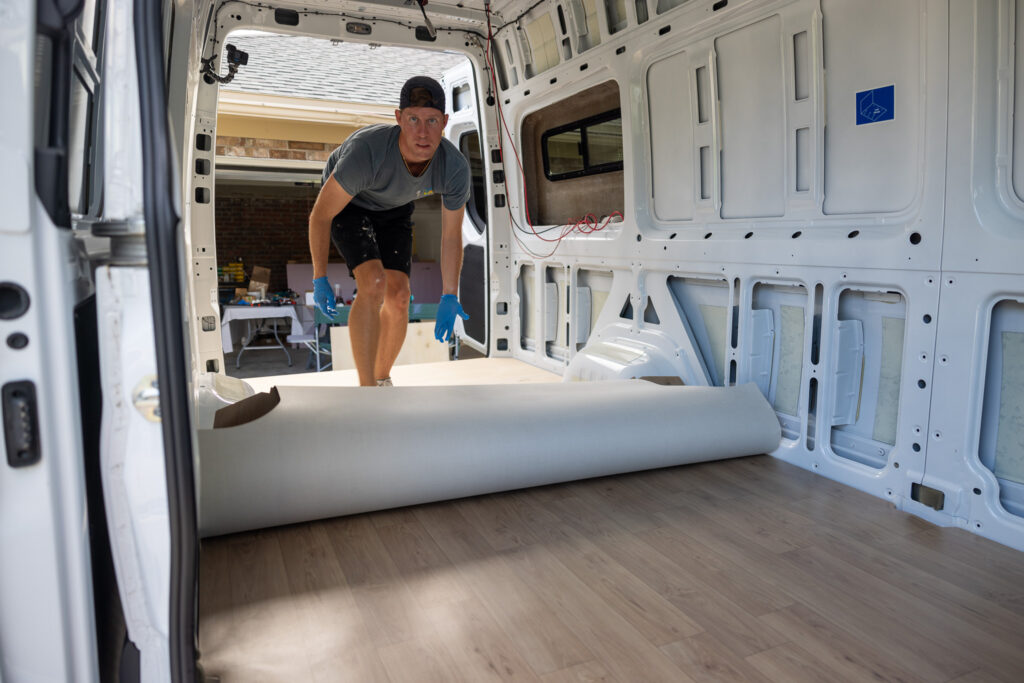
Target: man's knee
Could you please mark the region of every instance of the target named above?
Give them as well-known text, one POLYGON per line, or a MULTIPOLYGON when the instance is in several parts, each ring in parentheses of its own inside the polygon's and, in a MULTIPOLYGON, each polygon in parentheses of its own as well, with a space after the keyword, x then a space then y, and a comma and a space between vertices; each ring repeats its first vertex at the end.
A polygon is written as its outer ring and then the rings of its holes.
POLYGON ((386 295, 387 303, 391 305, 407 305, 410 299, 411 293, 410 284, 408 278, 388 274, 386 285, 386 295))
POLYGON ((367 262, 359 266, 355 272, 359 297, 379 304, 383 302, 386 291, 386 279, 384 271, 380 264, 367 262))

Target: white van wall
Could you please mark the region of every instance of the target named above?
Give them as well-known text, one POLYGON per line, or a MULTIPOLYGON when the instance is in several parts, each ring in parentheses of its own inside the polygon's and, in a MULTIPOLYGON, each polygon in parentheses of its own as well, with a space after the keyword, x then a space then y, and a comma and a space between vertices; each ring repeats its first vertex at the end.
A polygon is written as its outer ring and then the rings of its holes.
MULTIPOLYGON (((642 366, 670 372, 696 384, 757 382, 773 401, 786 437, 776 456, 871 493, 937 523, 963 527, 1024 549, 1024 518, 1011 512, 1024 471, 1006 448, 1022 434, 1016 413, 1018 336, 1024 329, 1013 307, 1024 298, 1024 266, 1018 258, 1024 214, 1021 117, 1013 117, 1024 83, 1019 66, 1022 0, 954 4, 940 0, 692 0, 662 9, 627 3, 625 18, 602 2, 584 21, 559 22, 556 3, 494 5, 501 66, 495 97, 520 154, 525 117, 609 80, 618 84, 623 135, 624 218, 593 234, 568 236, 552 254, 551 245, 528 233, 522 180, 509 139, 503 141, 504 164, 489 161, 499 144, 494 108, 483 103, 491 88, 479 92, 491 211, 488 249, 491 355, 511 355, 572 377, 629 376, 642 366)), ((212 205, 194 201, 202 177, 185 182, 194 289, 192 324, 197 367, 219 357, 218 331, 201 327, 213 281, 204 268, 212 242, 212 205)), ((349 34, 339 16, 303 14, 295 28, 275 24, 274 13, 227 4, 210 25, 222 33, 242 27, 417 46, 410 28, 383 21, 372 26, 372 37, 349 34)), ((193 136, 213 124, 216 89, 199 83, 185 140, 185 169, 200 155, 193 136)), ((468 50, 478 74, 488 74, 476 39, 454 30, 440 30, 432 47, 468 50)), ((435 7, 434 22, 486 30, 479 7, 435 7)), ((338 2, 329 10, 359 15, 357 4, 338 2)), ((221 48, 200 40, 203 56, 221 48)), ((194 16, 206 26, 206 3, 194 16)), ((198 49, 188 71, 198 72, 198 49)))
MULTIPOLYGON (((537 259, 528 254, 547 245, 520 233, 526 249, 512 244, 508 286, 513 325, 507 342, 514 356, 577 377, 632 374, 641 367, 660 366, 698 382, 757 382, 774 402, 787 439, 774 455, 874 494, 932 521, 965 527, 1017 547, 1024 547, 1020 485, 1024 472, 1007 443, 1019 443, 1017 341, 1024 328, 1013 308, 1024 292, 1019 251, 1022 219, 1014 106, 1018 100, 1020 3, 870 2, 809 0, 789 2, 686 3, 608 39, 500 92, 506 119, 515 121, 611 78, 620 84, 626 176, 624 222, 595 235, 568 237, 551 258, 537 259), (614 273, 601 314, 573 315, 572 304, 593 298, 584 276, 605 269, 614 273), (562 348, 540 342, 569 302, 569 338, 587 343, 562 348), (569 271, 568 285, 551 287, 551 269, 569 271), (945 498, 939 504, 918 493, 920 484, 945 498)), ((519 175, 508 165, 509 202, 517 221, 524 223, 519 175)), ((529 62, 528 46, 511 40, 506 77, 529 62)), ((495 241, 505 241, 496 218, 495 241)))

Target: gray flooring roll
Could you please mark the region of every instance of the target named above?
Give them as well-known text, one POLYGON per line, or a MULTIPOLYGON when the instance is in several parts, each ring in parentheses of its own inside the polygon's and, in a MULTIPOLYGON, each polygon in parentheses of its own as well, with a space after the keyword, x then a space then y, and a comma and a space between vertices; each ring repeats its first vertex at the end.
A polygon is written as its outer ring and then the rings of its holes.
MULTIPOLYGON (((598 476, 770 452, 778 447, 782 433, 775 412, 753 384, 731 387, 662 386, 639 380, 557 384, 371 388, 343 387, 278 387, 277 396, 259 395, 246 401, 268 413, 240 425, 199 431, 200 533, 207 536, 598 476)), ((236 415, 247 410, 244 404, 234 404, 236 415)))

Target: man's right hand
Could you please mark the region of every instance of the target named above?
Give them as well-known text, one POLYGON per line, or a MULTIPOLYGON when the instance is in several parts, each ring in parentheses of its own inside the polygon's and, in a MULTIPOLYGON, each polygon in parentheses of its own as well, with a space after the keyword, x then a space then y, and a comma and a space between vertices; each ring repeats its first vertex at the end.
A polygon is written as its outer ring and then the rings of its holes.
POLYGON ((313 296, 315 305, 324 315, 332 318, 336 315, 335 298, 333 290, 326 276, 322 276, 313 280, 314 290, 313 296))

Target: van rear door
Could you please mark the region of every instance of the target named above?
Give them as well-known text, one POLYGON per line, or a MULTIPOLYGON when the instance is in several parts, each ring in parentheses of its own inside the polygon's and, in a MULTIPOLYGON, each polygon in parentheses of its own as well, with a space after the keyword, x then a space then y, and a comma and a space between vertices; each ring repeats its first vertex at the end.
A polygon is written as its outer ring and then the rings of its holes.
POLYGON ((464 310, 471 317, 463 323, 465 333, 459 337, 462 343, 484 354, 488 353, 489 313, 487 280, 488 202, 487 182, 479 130, 476 83, 472 64, 468 62, 445 73, 442 79, 450 109, 449 120, 444 134, 460 150, 470 163, 471 183, 471 196, 466 209, 463 227, 463 261, 459 297, 464 310))
POLYGON ((98 679, 94 609, 75 322, 75 306, 88 295, 79 288, 77 242, 72 230, 72 214, 87 214, 98 197, 91 184, 95 159, 90 156, 96 93, 97 9, 83 13, 81 3, 29 2, 5 3, 0 31, 0 69, 4 103, 0 111, 0 335, 0 378, 4 432, 0 473, 0 679, 8 681, 89 681, 98 679))

